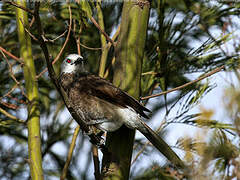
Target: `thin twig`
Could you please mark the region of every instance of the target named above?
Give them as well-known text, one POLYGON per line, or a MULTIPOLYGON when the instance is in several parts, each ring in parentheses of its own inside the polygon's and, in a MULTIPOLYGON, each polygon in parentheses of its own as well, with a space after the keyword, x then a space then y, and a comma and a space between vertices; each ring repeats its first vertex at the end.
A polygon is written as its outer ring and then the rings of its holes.
POLYGON ((62 34, 53 39, 50 39, 48 38, 43 35, 42 36, 42 37, 46 43, 47 42, 54 43, 55 41, 62 37, 66 34, 67 31, 68 33, 68 30, 65 30, 62 34))
POLYGON ((77 46, 77 49, 78 55, 81 55, 80 40, 81 35, 82 31, 82 26, 81 24, 78 31, 78 35, 76 35, 76 26, 77 28, 76 22, 77 21, 73 20, 73 31, 72 29, 74 36, 77 46))
POLYGON ((152 71, 148 71, 150 72, 146 72, 141 74, 142 76, 149 75, 155 75, 159 73, 152 71))
POLYGON ((103 78, 104 76, 104 80, 105 79, 108 77, 110 69, 112 68, 110 67, 113 67, 116 61, 116 57, 114 56, 111 61, 111 66, 108 67, 105 72, 103 78))
POLYGON ((20 107, 14 104, 12 104, 2 101, 0 101, 0 105, 1 104, 10 109, 11 109, 15 110, 19 108, 20 107))
POLYGON ((18 86, 16 83, 11 89, 12 90, 10 90, 5 94, 1 97, 0 96, 0 100, 4 97, 5 97, 11 94, 18 86))
POLYGON ((80 35, 79 35, 76 41, 77 45, 78 54, 80 55, 81 54, 80 41, 80 35))
POLYGON ((25 104, 26 105, 28 103, 23 100, 19 99, 16 99, 18 98, 11 96, 10 94, 6 96, 13 100, 21 104, 25 104))
POLYGON ((82 29, 82 26, 80 26, 79 31, 79 33, 76 41, 77 45, 78 54, 81 55, 80 41, 82 29))
POLYGON ((35 21, 35 17, 33 16, 31 21, 29 25, 29 27, 30 29, 35 21))
POLYGON ((16 78, 14 75, 13 71, 12 70, 12 66, 10 62, 9 62, 7 58, 3 52, 3 51, 0 50, 0 51, 2 54, 8 65, 9 69, 9 73, 11 77, 15 82, 18 86, 20 83, 16 78))
MULTIPOLYGON (((113 67, 115 63, 115 55, 112 60, 112 62, 111 67, 110 66, 107 68, 103 77, 106 78, 107 78, 108 74, 109 74, 110 68, 113 67)), ((114 42, 117 38, 120 32, 120 25, 119 25, 115 33, 112 38, 112 39, 114 42)), ((108 47, 108 51, 109 50, 111 46, 111 42, 108 42, 107 47, 108 47)))
POLYGON ((5 54, 12 58, 13 59, 22 64, 24 64, 22 60, 19 58, 15 56, 11 53, 2 47, 0 45, 0 50, 5 54))
POLYGON ((93 23, 100 31, 106 38, 110 43, 111 41, 111 43, 115 48, 115 44, 113 40, 108 36, 106 32, 102 30, 102 29, 93 17, 90 18, 90 19, 93 23))
POLYGON ((33 38, 33 40, 38 41, 38 39, 25 27, 24 26, 25 31, 29 34, 29 36, 33 38))
POLYGON ((80 126, 79 125, 75 128, 71 143, 69 149, 66 162, 65 163, 60 179, 60 180, 64 180, 65 179, 67 175, 67 171, 70 164, 72 158, 73 150, 74 150, 77 138, 78 135, 80 130, 80 126))
MULTIPOLYGON (((12 66, 8 60, 5 54, 5 53, 14 59, 17 60, 17 58, 18 57, 16 57, 9 52, 4 49, 0 46, 0 50, 7 63, 9 67, 9 69, 10 75, 15 82, 16 82, 16 87, 17 85, 20 89, 23 96, 28 100, 28 98, 25 93, 23 87, 22 87, 20 82, 18 81, 14 75, 13 71, 12 70, 12 66)), ((15 85, 6 95, 8 95, 15 89, 16 89, 15 85)), ((20 61, 21 65, 25 64, 21 62, 19 58, 18 59, 20 61)))
POLYGON ((21 18, 20 20, 23 26, 25 31, 29 34, 30 38, 31 36, 33 40, 38 41, 38 39, 27 29, 22 20, 21 18))
POLYGON ((79 41, 80 46, 81 46, 87 49, 92 50, 102 50, 102 48, 95 48, 89 47, 83 44, 79 41))
POLYGON ((15 121, 20 123, 24 123, 25 121, 21 119, 17 118, 17 117, 12 115, 0 107, 0 112, 6 116, 7 117, 15 121))
POLYGON ((150 143, 150 141, 147 141, 142 148, 137 154, 131 163, 131 165, 133 165, 141 154, 142 154, 145 149, 150 143))
POLYGON ((92 147, 92 151, 94 166, 94 175, 96 180, 100 180, 101 177, 100 172, 100 165, 98 153, 98 149, 97 146, 93 145, 92 147))
POLYGON ((168 90, 157 94, 149 95, 151 96, 141 97, 141 100, 145 100, 151 98, 157 97, 162 95, 167 94, 174 91, 179 90, 193 84, 202 80, 220 71, 225 68, 225 65, 221 65, 223 66, 217 67, 217 68, 202 76, 198 78, 197 79, 190 82, 184 84, 175 88, 168 90))
MULTIPOLYGON (((112 44, 112 42, 108 42, 106 46, 107 47, 95 48, 89 47, 83 44, 79 41, 79 44, 83 47, 90 50, 102 50, 104 48, 110 48, 112 44)), ((120 25, 119 25, 114 35, 113 36, 112 40, 114 41, 116 39, 120 32, 120 25)), ((115 45, 115 42, 114 43, 115 45)))
POLYGON ((66 29, 62 34, 57 37, 53 39, 48 39, 48 41, 53 43, 55 41, 62 37, 67 33, 65 32, 68 32, 66 29))
MULTIPOLYGON (((18 85, 20 85, 20 83, 16 78, 14 75, 13 71, 12 70, 12 66, 10 62, 9 62, 7 58, 3 52, 3 51, 0 50, 7 63, 9 67, 9 73, 11 77, 15 82, 17 86, 22 87, 18 85)), ((21 91, 24 91, 21 89, 20 87, 21 91)), ((11 92, 14 90, 10 90, 11 92)), ((14 89, 16 89, 15 86, 14 89)))

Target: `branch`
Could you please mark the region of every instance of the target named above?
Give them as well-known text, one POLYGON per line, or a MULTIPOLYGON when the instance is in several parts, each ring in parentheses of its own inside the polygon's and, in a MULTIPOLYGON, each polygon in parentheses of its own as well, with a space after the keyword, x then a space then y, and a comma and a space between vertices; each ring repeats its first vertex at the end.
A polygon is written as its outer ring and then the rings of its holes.
POLYGON ((82 26, 80 26, 79 30, 79 34, 76 40, 77 46, 78 54, 81 55, 80 40, 81 35, 80 37, 82 30, 82 26))
MULTIPOLYGON (((115 63, 115 55, 112 60, 112 61, 111 66, 108 67, 105 72, 104 76, 102 77, 107 78, 108 74, 109 74, 110 68, 112 66, 113 67, 115 63)), ((115 41, 115 40, 118 36, 120 32, 120 25, 119 25, 115 33, 112 38, 113 41, 115 41)), ((109 41, 107 45, 108 51, 110 49, 111 45, 111 44, 109 41)))
POLYGON ((80 46, 81 46, 87 49, 92 50, 102 50, 102 48, 95 48, 89 47, 83 44, 79 41, 80 46))
POLYGON ((144 100, 151 98, 157 97, 162 95, 167 94, 174 91, 179 90, 193 84, 202 80, 220 71, 225 68, 225 65, 221 65, 223 66, 217 67, 217 68, 202 76, 198 78, 197 79, 190 82, 184 84, 175 88, 168 90, 157 94, 149 95, 151 96, 142 97, 139 99, 144 100))
POLYGON ((72 142, 71 142, 68 154, 67 159, 65 164, 61 175, 60 180, 64 180, 66 177, 68 168, 70 164, 72 158, 73 150, 74 150, 77 138, 78 135, 80 130, 80 126, 78 125, 75 129, 72 140, 72 142))
POLYGON ((0 112, 6 116, 7 117, 17 122, 21 123, 25 123, 25 121, 21 119, 17 118, 17 117, 12 115, 0 107, 0 112))
POLYGON ((14 104, 12 104, 2 101, 0 101, 0 105, 1 104, 10 109, 11 109, 15 110, 19 108, 20 107, 14 104))
MULTIPOLYGON (((45 42, 49 42, 54 43, 54 41, 55 41, 62 37, 67 33, 65 32, 68 32, 66 29, 62 34, 53 39, 49 39, 45 37, 45 42)), ((71 26, 70 25, 70 27, 71 27, 71 26)))
POLYGON ((106 38, 110 43, 111 41, 111 43, 115 48, 115 42, 108 36, 106 32, 102 30, 102 29, 93 17, 90 18, 90 19, 93 23, 99 30, 106 38))
POLYGON ((13 59, 22 64, 24 64, 24 62, 19 58, 15 56, 8 51, 2 47, 0 45, 0 51, 1 51, 6 54, 13 59))
MULTIPOLYGON (((27 28, 21 18, 20 20, 21 22, 24 28, 24 29, 29 35, 33 40, 38 41, 38 40, 27 28)), ((34 19, 33 17, 32 19, 34 19)))
POLYGON ((93 157, 94 167, 94 171, 95 179, 98 180, 101 178, 100 171, 100 164, 99 159, 97 146, 93 145, 92 148, 93 157))
MULTIPOLYGON (((25 96, 28 101, 28 98, 24 92, 24 91, 21 85, 19 84, 21 84, 16 78, 14 75, 14 74, 12 70, 12 65, 9 61, 5 54, 3 53, 5 52, 12 57, 12 56, 16 58, 18 57, 16 57, 4 49, 1 49, 1 47, 0 47, 0 51, 2 54, 7 63, 9 68, 9 72, 11 77, 15 82, 16 83, 12 89, 4 95, 5 96, 0 97, 0 101, 3 97, 10 95, 18 86, 19 88, 20 89, 23 96, 25 96)), ((20 60, 19 57, 18 59, 20 60)), ((20 63, 23 64, 25 63, 20 63)))
MULTIPOLYGON (((104 48, 108 48, 109 49, 111 47, 112 43, 110 42, 109 41, 105 47, 97 48, 95 48, 89 47, 83 44, 79 41, 79 44, 83 47, 90 50, 102 50, 104 48)), ((119 34, 120 32, 120 25, 119 25, 117 30, 113 36, 112 39, 114 42, 115 40, 119 34)))
POLYGON ((10 94, 8 95, 7 96, 7 97, 17 102, 18 103, 27 105, 28 103, 21 99, 17 99, 17 98, 10 95, 10 94))
POLYGON ((12 90, 10 90, 5 94, 1 97, 0 96, 0 100, 4 97, 5 97, 11 94, 18 86, 18 84, 16 84, 10 89, 12 90))
POLYGON ((150 143, 150 141, 147 141, 143 146, 141 149, 140 151, 139 149, 139 151, 133 160, 132 159, 131 165, 133 165, 141 154, 143 153, 146 148, 150 143))
POLYGON ((8 65, 9 69, 9 73, 11 77, 15 82, 18 86, 20 83, 16 78, 14 75, 13 71, 12 70, 12 65, 8 60, 4 53, 1 51, 1 52, 5 59, 8 65))
MULTIPOLYGON (((119 25, 115 33, 112 38, 113 41, 115 41, 118 36, 120 32, 120 27, 121 29, 120 25, 119 25)), ((110 48, 111 42, 108 42, 107 46, 109 47, 107 48, 110 48)))

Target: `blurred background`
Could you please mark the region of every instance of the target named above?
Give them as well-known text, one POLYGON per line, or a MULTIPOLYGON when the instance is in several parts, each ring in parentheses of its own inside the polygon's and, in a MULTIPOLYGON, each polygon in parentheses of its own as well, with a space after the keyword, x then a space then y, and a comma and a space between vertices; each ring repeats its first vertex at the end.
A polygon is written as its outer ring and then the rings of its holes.
MULTIPOLYGON (((151 4, 143 62, 141 80, 141 97, 166 91, 192 81, 224 65, 224 69, 216 74, 171 93, 140 101, 152 111, 151 119, 146 122, 162 136, 173 149, 187 164, 191 165, 194 179, 240 179, 239 139, 240 115, 239 67, 240 29, 240 2, 236 1, 202 0, 168 0, 153 0, 151 4)), ((21 62, 8 55, 6 51, 20 58, 20 46, 17 32, 16 7, 5 1, 0 1, 0 153, 0 179, 30 179, 28 160, 27 128, 25 123, 28 118, 28 103, 25 93, 25 79, 21 62)), ((38 43, 32 38, 32 49, 38 85, 40 116, 43 168, 45 179, 59 179, 63 168, 76 124, 69 113, 49 77, 47 72, 38 76, 46 67, 44 56, 38 43)), ((71 1, 70 5, 72 13, 72 30, 69 37, 69 41, 61 57, 54 65, 55 72, 59 73, 61 62, 66 55, 79 52, 82 56, 88 60, 88 69, 95 74, 100 74, 111 82, 113 78, 114 48, 109 46, 103 58, 103 50, 105 46, 101 40, 101 33, 90 20, 82 2, 71 1), (101 58, 105 59, 105 67, 100 66, 101 58)), ((171 167, 167 161, 147 141, 141 134, 137 132, 134 147, 130 179, 183 179, 181 173, 171 167)), ((70 16, 67 2, 59 1, 42 1, 39 11, 50 54, 53 59, 57 56, 66 39, 70 16)), ((94 179, 94 168, 92 158, 92 147, 87 136, 81 132, 78 136, 72 160, 67 172, 67 179, 94 179)), ((118 30, 121 20, 123 2, 105 1, 99 2, 87 1, 93 16, 111 38, 117 40, 118 30), (103 18, 101 22, 101 14, 103 18)), ((30 31, 33 36, 37 34, 37 28, 29 14, 30 31)), ((28 1, 27 8, 34 9, 34 2, 28 1)), ((102 157, 100 151, 98 157, 102 157)))

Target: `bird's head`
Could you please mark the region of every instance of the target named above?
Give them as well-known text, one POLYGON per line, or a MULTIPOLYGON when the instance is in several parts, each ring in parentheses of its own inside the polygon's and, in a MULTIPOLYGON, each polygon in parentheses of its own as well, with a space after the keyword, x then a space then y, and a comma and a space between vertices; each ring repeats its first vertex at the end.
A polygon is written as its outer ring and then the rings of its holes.
POLYGON ((67 56, 62 63, 61 68, 61 73, 81 73, 86 72, 86 71, 84 67, 85 61, 82 56, 81 56, 77 54, 71 54, 67 56))

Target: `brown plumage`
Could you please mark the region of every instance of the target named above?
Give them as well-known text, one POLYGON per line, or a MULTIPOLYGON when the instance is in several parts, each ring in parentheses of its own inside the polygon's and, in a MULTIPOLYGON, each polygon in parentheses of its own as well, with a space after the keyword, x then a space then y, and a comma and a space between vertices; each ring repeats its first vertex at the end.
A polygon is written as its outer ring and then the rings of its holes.
POLYGON ((110 132, 119 129, 123 124, 132 129, 137 129, 162 153, 177 166, 184 167, 183 163, 175 153, 162 138, 155 133, 149 126, 142 121, 141 117, 149 118, 144 111, 151 112, 143 106, 135 99, 103 78, 88 73, 84 68, 85 60, 80 56, 76 54, 71 54, 66 58, 62 64, 61 70, 62 72, 59 78, 59 82, 68 95, 68 97, 72 104, 74 109, 86 124, 94 126, 102 130, 110 132))
POLYGON ((74 101, 78 101, 78 99, 74 98, 80 95, 80 101, 84 100, 86 96, 96 97, 117 106, 127 108, 127 106, 131 107, 132 108, 143 117, 148 118, 149 118, 145 113, 144 111, 151 112, 151 111, 143 106, 135 99, 120 89, 114 86, 113 85, 113 84, 106 80, 100 77, 87 73, 78 74, 77 78, 72 74, 67 73, 60 76, 60 82, 68 94, 70 98, 73 96, 72 99, 74 101))

